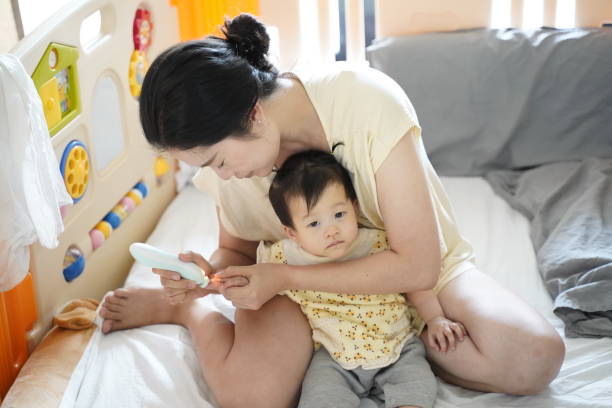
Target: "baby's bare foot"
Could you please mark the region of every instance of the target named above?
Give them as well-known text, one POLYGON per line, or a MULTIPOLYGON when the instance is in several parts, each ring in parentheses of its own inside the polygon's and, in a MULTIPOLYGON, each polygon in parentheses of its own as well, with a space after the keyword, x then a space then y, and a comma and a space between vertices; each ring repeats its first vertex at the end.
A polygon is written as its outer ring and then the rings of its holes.
POLYGON ((171 305, 162 288, 153 288, 132 287, 117 289, 105 297, 99 313, 104 320, 102 327, 102 332, 107 333, 118 330, 144 326, 153 324, 176 323, 173 319, 177 315, 175 310, 180 305, 171 305))

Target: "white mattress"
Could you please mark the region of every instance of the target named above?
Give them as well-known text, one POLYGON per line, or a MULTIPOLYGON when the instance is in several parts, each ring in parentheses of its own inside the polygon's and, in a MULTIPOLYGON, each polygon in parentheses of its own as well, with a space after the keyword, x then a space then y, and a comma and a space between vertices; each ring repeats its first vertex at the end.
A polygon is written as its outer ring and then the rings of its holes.
MULTIPOLYGON (((156 325, 104 335, 95 333, 71 380, 62 402, 62 407, 159 407, 174 406, 198 408, 216 406, 203 379, 188 332, 180 326, 156 325)), ((552 314, 551 301, 537 272, 534 253, 529 238, 529 226, 527 220, 495 195, 484 180, 477 178, 442 178, 454 206, 460 229, 475 247, 478 266, 537 309, 563 334, 563 324, 552 314)), ((497 407, 612 407, 612 339, 566 339, 567 355, 559 376, 546 391, 536 396, 521 397, 473 392, 441 382, 435 406, 439 408, 454 407, 486 408, 497 407)), ((208 196, 188 186, 178 196, 166 211, 148 242, 161 248, 175 252, 186 249, 197 251, 207 256, 215 249, 218 228, 213 204, 208 196)), ((134 265, 125 285, 159 286, 158 277, 139 265, 134 265)), ((210 296, 200 300, 213 304, 227 316, 233 318, 232 305, 219 296, 210 296)))

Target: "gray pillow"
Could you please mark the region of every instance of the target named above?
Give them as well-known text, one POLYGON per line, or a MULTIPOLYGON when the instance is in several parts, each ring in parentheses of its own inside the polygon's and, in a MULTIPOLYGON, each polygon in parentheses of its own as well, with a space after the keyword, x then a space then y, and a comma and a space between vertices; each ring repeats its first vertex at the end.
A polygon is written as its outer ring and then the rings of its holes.
POLYGON ((423 139, 433 164, 442 175, 481 175, 492 169, 529 167, 556 161, 612 156, 612 29, 543 29, 524 31, 513 29, 501 30, 477 29, 445 33, 432 33, 383 39, 368 47, 367 56, 372 66, 388 74, 402 86, 414 105, 423 130, 423 139))

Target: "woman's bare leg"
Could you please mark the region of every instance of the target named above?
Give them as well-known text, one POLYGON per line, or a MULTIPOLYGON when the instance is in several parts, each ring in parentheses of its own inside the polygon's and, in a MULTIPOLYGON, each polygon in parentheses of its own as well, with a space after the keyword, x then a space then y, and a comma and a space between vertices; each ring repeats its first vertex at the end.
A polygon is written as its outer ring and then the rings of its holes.
POLYGON ((458 344, 456 350, 445 353, 427 349, 428 357, 436 374, 448 382, 471 389, 521 395, 535 394, 545 389, 558 373, 565 355, 564 343, 556 331, 541 315, 522 300, 501 286, 491 278, 474 269, 460 275, 446 285, 438 295, 444 311, 449 318, 463 323, 469 334, 469 338, 458 344))
POLYGON ((284 296, 276 296, 257 311, 236 310, 236 325, 220 314, 195 301, 182 303, 174 306, 169 304, 162 289, 129 288, 115 291, 113 295, 106 298, 100 313, 106 319, 104 325, 111 331, 157 323, 172 323, 182 325, 190 331, 206 380, 221 407, 293 407, 297 402, 303 377, 311 357, 312 349, 311 333, 307 322, 297 305, 284 296))

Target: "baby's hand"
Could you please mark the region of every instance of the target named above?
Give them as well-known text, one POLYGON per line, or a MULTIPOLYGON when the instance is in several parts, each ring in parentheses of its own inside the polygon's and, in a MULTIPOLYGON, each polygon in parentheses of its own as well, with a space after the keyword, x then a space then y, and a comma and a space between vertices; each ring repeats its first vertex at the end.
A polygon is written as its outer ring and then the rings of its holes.
POLYGON ((456 340, 462 341, 467 334, 465 327, 460 322, 454 322, 442 316, 437 316, 427 322, 427 333, 426 340, 430 348, 446 353, 447 350, 454 351, 456 347, 456 340))

